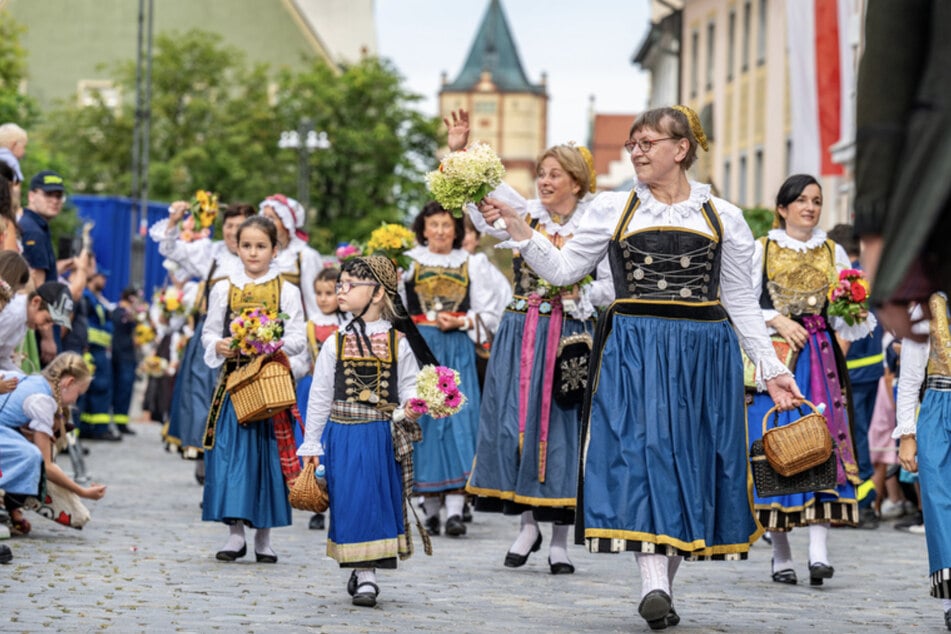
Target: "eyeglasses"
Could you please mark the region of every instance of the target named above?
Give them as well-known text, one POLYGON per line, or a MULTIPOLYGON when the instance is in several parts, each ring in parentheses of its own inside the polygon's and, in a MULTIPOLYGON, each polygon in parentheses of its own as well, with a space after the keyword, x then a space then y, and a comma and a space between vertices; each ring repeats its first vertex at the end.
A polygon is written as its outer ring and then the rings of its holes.
POLYGON ((349 293, 354 287, 361 286, 371 286, 375 287, 379 284, 375 282, 360 282, 347 281, 343 282, 336 282, 335 287, 336 293, 349 293))
POLYGON ((43 193, 45 197, 65 201, 67 197, 63 191, 54 191, 50 192, 44 191, 43 193))
POLYGON ((634 148, 637 147, 644 153, 649 153, 654 145, 660 141, 669 140, 678 140, 674 137, 663 137, 665 138, 652 139, 628 140, 624 145, 625 150, 629 153, 633 152, 634 148))

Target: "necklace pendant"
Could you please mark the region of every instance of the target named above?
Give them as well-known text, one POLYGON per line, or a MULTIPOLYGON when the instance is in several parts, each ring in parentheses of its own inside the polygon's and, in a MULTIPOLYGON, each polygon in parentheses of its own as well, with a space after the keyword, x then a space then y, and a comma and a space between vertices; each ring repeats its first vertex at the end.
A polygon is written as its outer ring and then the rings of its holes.
POLYGON ((370 403, 375 405, 375 404, 379 403, 380 399, 378 395, 375 393, 371 393, 368 399, 367 399, 370 403))

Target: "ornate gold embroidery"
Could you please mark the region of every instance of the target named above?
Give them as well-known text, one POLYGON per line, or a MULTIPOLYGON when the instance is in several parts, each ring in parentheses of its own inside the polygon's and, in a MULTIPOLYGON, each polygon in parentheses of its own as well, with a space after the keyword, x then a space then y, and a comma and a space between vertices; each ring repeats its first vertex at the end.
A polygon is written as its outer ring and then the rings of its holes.
POLYGON ((947 298, 936 292, 930 297, 929 304, 932 315, 930 326, 930 357, 928 367, 928 376, 951 376, 951 331, 949 325, 947 298))
POLYGON ((417 262, 414 280, 414 288, 422 309, 425 314, 447 311, 456 313, 465 300, 469 285, 468 260, 459 267, 447 267, 423 265, 417 262))
POLYGON ((229 290, 229 308, 233 314, 237 314, 247 308, 254 308, 265 307, 269 310, 280 311, 280 293, 282 282, 280 276, 261 284, 250 283, 241 289, 232 284, 229 290))
POLYGON ((774 242, 767 245, 767 289, 773 302, 774 308, 785 316, 808 314, 820 314, 825 305, 829 288, 835 282, 837 274, 834 258, 825 243, 805 252, 801 252, 785 248, 774 242))

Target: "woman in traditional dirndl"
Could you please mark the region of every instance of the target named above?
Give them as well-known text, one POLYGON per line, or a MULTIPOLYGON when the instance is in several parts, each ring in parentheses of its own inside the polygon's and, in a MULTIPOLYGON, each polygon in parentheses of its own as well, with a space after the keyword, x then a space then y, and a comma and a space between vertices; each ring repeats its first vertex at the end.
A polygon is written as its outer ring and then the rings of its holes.
POLYGON ((467 404, 458 414, 437 420, 425 414, 418 420, 424 437, 415 446, 415 493, 422 496, 427 528, 431 534, 438 535, 440 531, 440 509, 444 500, 446 511, 445 533, 454 537, 464 535, 467 530, 463 520, 466 484, 471 472, 478 430, 480 396, 475 358, 474 338, 478 316, 489 330, 496 330, 503 310, 512 297, 508 281, 484 254, 471 254, 461 248, 465 224, 435 202, 429 202, 412 223, 418 245, 405 253, 413 261, 403 276, 405 302, 408 312, 440 364, 457 370, 460 374, 460 384, 467 397, 467 404))
POLYGON ((261 308, 286 314, 283 324, 282 353, 291 357, 305 349, 304 318, 299 292, 293 284, 283 280, 273 261, 276 252, 277 234, 273 223, 264 217, 254 216, 244 221, 237 232, 238 250, 245 270, 215 284, 209 298, 209 310, 201 337, 205 350, 204 360, 209 366, 221 368, 206 426, 204 442, 206 468, 201 519, 229 524, 230 537, 215 557, 222 561, 233 561, 247 554, 244 525, 256 528, 254 549, 257 562, 276 563, 277 557, 270 544, 270 529, 292 524, 287 482, 292 482, 300 472, 299 462, 294 454, 293 421, 286 411, 268 419, 242 425, 238 422, 230 394, 224 389, 228 375, 252 359, 239 356, 230 333, 230 323, 246 309, 261 308))
POLYGON ((502 217, 524 260, 554 284, 572 284, 608 255, 617 299, 600 318, 583 418, 580 504, 585 510, 579 532, 593 552, 635 551, 641 575, 640 614, 652 629, 662 629, 681 621, 672 604, 672 580, 682 559, 743 559, 762 532, 753 519, 747 451, 742 362, 737 337, 759 368, 766 387, 784 410, 801 399, 790 372, 774 355, 748 278, 754 240, 739 208, 711 195, 709 186, 687 180, 686 171, 705 139, 696 114, 683 106, 648 110, 634 121, 627 144, 638 178, 631 193, 603 193, 593 202, 583 225, 561 249, 528 226, 507 204, 488 198, 481 207, 487 223, 502 217))
MULTIPOLYGON (((514 251, 513 258, 514 297, 504 313, 494 339, 483 389, 476 459, 466 490, 477 496, 475 509, 520 516, 520 530, 504 559, 505 567, 523 567, 532 553, 541 549, 542 535, 538 522, 553 524, 547 563, 552 574, 570 574, 575 571, 567 550, 570 527, 575 521, 580 404, 555 401, 553 381, 558 345, 563 337, 595 332, 596 307, 610 304, 614 294, 606 259, 585 272, 596 279, 578 288, 555 289, 514 251)), ((566 243, 583 226, 596 183, 589 151, 572 145, 557 145, 545 150, 537 160, 536 183, 538 198, 527 200, 504 183, 489 195, 512 206, 537 231, 558 247, 566 243)), ((455 151, 464 147, 468 137, 468 114, 460 110, 449 123, 449 147, 455 151)), ((475 207, 470 207, 470 217, 478 229, 504 241, 509 239, 508 233, 487 225, 475 207)))
MULTIPOLYGON (((946 628, 951 631, 951 480, 947 467, 951 458, 951 336, 947 295, 937 292, 928 300, 931 317, 926 342, 920 343, 910 338, 903 340, 900 355, 901 372, 899 376, 896 409, 897 425, 892 437, 900 439, 899 458, 904 469, 919 474, 921 500, 929 562, 931 596, 941 599, 946 628), (918 398, 922 384, 926 387, 920 405, 918 398)), ((920 321, 924 312, 917 306, 911 314, 911 322, 920 321)), ((914 329, 918 335, 925 335, 916 324, 914 329)))
MULTIPOLYGON (((776 583, 797 584, 787 532, 797 526, 808 526, 810 533, 808 571, 811 585, 820 585, 834 574, 827 547, 829 525, 855 526, 859 520, 855 486, 860 483, 852 432, 851 391, 844 357, 836 335, 849 342, 869 335, 876 325, 873 315, 849 327, 841 317, 826 315, 829 288, 838 284, 838 271, 852 267, 846 252, 818 227, 822 205, 822 190, 816 179, 808 175, 794 175, 787 179, 778 192, 776 202, 776 227, 756 243, 753 261, 753 287, 758 296, 764 320, 774 340, 785 343, 793 352, 791 364, 801 391, 811 403, 825 405, 824 415, 836 448, 838 482, 835 490, 801 493, 765 498, 755 495, 755 509, 758 521, 770 534, 773 552, 771 576, 776 583)), ((774 404, 767 394, 755 394, 748 412, 750 442, 762 438, 764 416, 774 404)), ((778 425, 782 426, 801 418, 797 411, 778 415, 778 425)))
MULTIPOLYGON (((306 464, 325 465, 330 508, 327 553, 343 567, 352 569, 346 588, 355 606, 375 607, 379 591, 376 569, 396 569, 398 559, 407 559, 412 553, 409 525, 405 514, 413 484, 413 443, 421 436, 416 414, 407 407, 405 416, 396 416, 416 393, 416 378, 421 364, 436 361, 405 311, 398 295, 399 277, 394 264, 384 256, 350 258, 343 263, 336 288, 340 309, 354 316, 346 328, 327 339, 316 360, 308 408, 305 440, 297 452, 306 464)), ((431 553, 428 538, 417 519, 427 554, 431 553)))

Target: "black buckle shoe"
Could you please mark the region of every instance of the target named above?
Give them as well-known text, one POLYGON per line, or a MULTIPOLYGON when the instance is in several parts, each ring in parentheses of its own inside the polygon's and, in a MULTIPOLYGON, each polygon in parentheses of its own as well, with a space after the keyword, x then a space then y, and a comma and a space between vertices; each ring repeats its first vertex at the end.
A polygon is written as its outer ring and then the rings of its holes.
MULTIPOLYGON (((788 568, 779 571, 773 570, 772 575, 772 579, 774 582, 794 585, 798 583, 798 579, 795 570, 788 568)), ((773 564, 773 560, 771 560, 771 568, 773 564)))
POLYGON ((648 592, 642 600, 638 608, 638 613, 647 623, 651 630, 659 630, 668 628, 668 615, 671 611, 672 601, 668 593, 658 589, 648 592))

